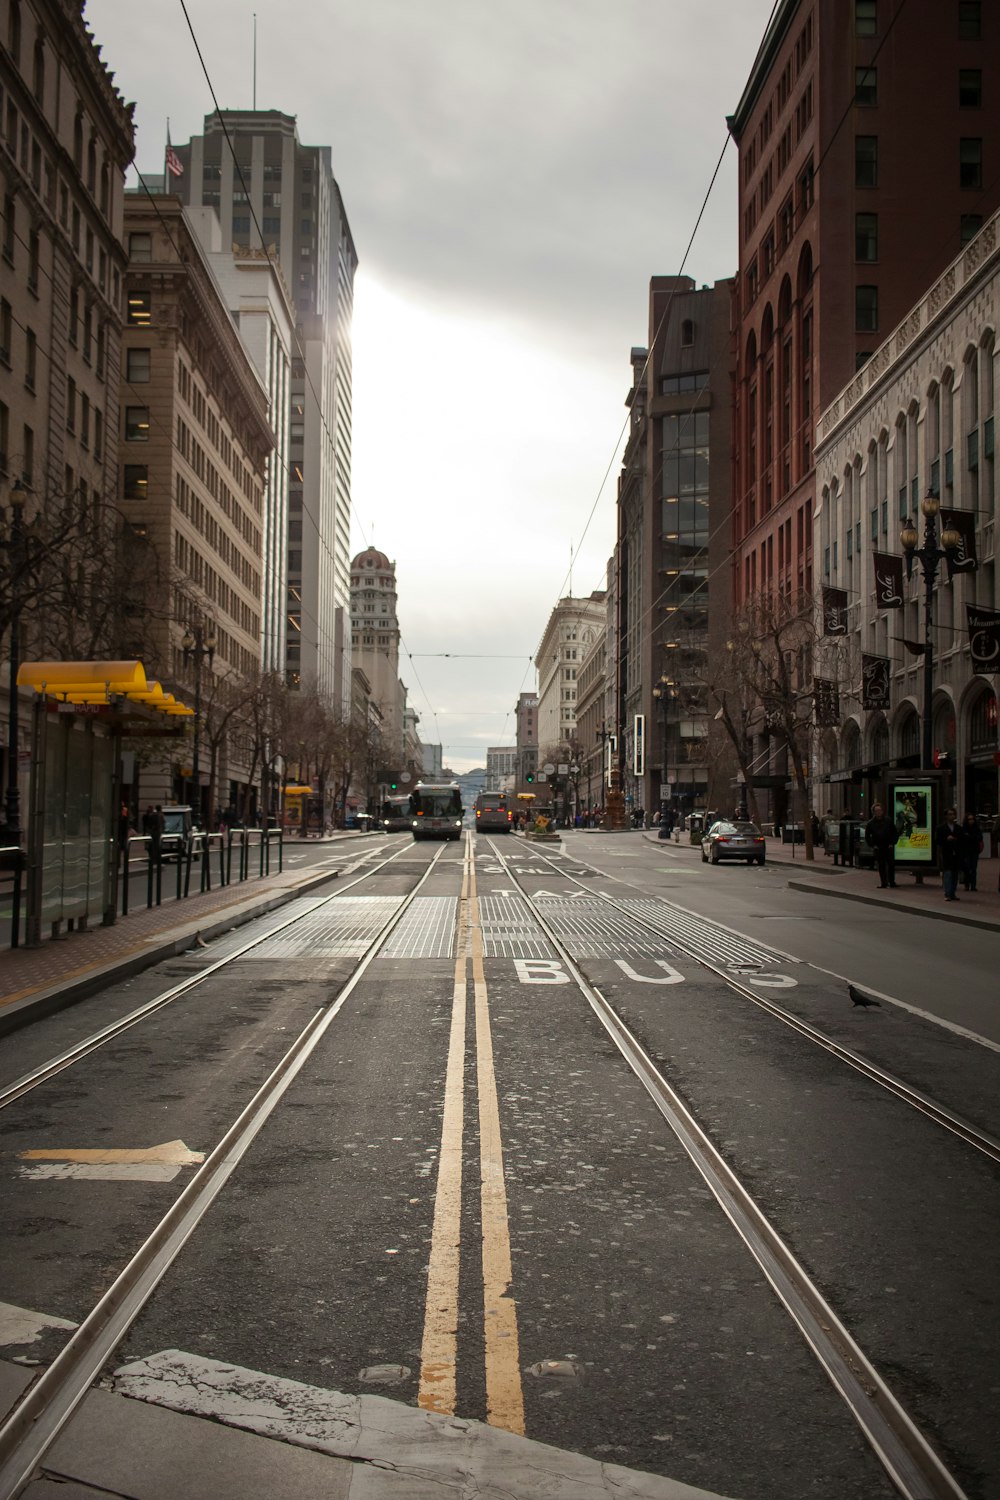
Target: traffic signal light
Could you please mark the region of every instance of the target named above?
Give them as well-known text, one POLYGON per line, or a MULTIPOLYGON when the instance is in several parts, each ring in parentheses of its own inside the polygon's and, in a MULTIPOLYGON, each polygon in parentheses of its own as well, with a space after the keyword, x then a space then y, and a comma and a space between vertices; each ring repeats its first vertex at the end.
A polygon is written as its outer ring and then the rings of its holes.
POLYGON ((526 776, 526 780, 529 785, 534 783, 534 772, 528 772, 526 776))
POLYGON ((393 780, 390 784, 390 788, 393 792, 397 790, 397 782, 393 780))

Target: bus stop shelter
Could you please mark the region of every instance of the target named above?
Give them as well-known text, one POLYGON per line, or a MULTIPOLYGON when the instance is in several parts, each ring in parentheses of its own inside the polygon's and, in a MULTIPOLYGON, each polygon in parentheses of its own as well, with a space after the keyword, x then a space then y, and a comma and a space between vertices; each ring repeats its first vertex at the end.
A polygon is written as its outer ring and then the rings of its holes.
POLYGON ((159 682, 147 680, 142 661, 24 662, 18 671, 17 686, 34 689, 26 871, 27 875, 26 942, 36 947, 46 926, 58 937, 64 923, 82 930, 97 916, 107 926, 116 921, 118 870, 118 822, 121 799, 121 747, 123 737, 181 738, 186 734, 185 721, 194 712, 165 691, 159 682))

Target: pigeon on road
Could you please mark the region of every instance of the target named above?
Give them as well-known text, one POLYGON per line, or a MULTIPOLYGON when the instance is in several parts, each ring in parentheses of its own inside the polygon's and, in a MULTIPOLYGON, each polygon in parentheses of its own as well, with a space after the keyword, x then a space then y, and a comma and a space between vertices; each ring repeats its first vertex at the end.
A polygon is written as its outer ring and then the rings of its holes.
POLYGON ((857 989, 853 984, 848 984, 848 992, 854 1006, 858 1007, 867 1008, 872 1007, 881 1008, 879 1001, 857 989))

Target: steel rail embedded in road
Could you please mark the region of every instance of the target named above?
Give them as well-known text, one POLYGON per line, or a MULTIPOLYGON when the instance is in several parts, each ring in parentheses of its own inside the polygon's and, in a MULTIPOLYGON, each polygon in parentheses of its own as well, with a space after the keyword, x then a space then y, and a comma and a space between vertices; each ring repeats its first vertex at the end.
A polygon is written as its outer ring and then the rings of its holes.
MULTIPOLYGON (((728 987, 814 1044, 846 1064, 938 1125, 996 1162, 1000 1162, 1000 1141, 920 1090, 845 1045, 834 1040, 809 1022, 789 1011, 772 999, 750 988, 713 962, 673 930, 625 907, 611 896, 585 885, 543 853, 536 851, 531 856, 543 859, 564 878, 570 880, 644 929, 662 938, 724 982, 728 987)), ((573 855, 574 860, 601 875, 624 884, 620 876, 612 876, 573 855)), ((706 918, 696 917, 703 926, 729 932, 723 925, 706 918)), ((676 904, 656 898, 669 910, 695 916, 676 904)))
POLYGON ((385 940, 404 915, 445 850, 443 845, 435 854, 415 886, 381 927, 335 1000, 319 1008, 143 1244, 38 1380, 33 1384, 0 1427, 0 1498, 13 1500, 29 1482, 46 1453, 89 1390, 92 1383, 150 1297, 373 960, 385 940))
POLYGON ((756 1203, 712 1143, 709 1136, 601 991, 584 977, 562 941, 517 878, 507 859, 493 846, 496 856, 532 910, 533 916, 618 1049, 686 1151, 722 1209, 754 1257, 904 1500, 967 1500, 967 1496, 756 1203))
POLYGON ((149 1001, 35 1068, 0 1090, 0 1109, 4 1108, 59 1073, 74 1065, 90 1054, 202 984, 213 975, 277 934, 314 915, 322 907, 340 900, 346 892, 378 872, 406 850, 404 846, 393 854, 366 870, 354 880, 340 886, 330 896, 317 899, 317 904, 306 913, 297 913, 251 939, 238 949, 211 963, 194 975, 154 997, 149 1001))

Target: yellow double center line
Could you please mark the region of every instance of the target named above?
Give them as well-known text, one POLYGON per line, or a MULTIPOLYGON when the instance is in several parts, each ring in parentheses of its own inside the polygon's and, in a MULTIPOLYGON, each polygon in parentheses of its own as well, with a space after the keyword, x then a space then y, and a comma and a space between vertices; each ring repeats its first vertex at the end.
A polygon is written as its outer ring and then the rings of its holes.
POLYGON ((474 862, 471 837, 467 842, 462 888, 438 1178, 430 1257, 418 1403, 422 1408, 448 1414, 455 1411, 456 1397, 464 1111, 464 1072, 469 966, 473 983, 480 1138, 480 1196, 487 1422, 515 1433, 525 1432, 516 1304, 511 1293, 512 1268, 502 1146, 474 862))

